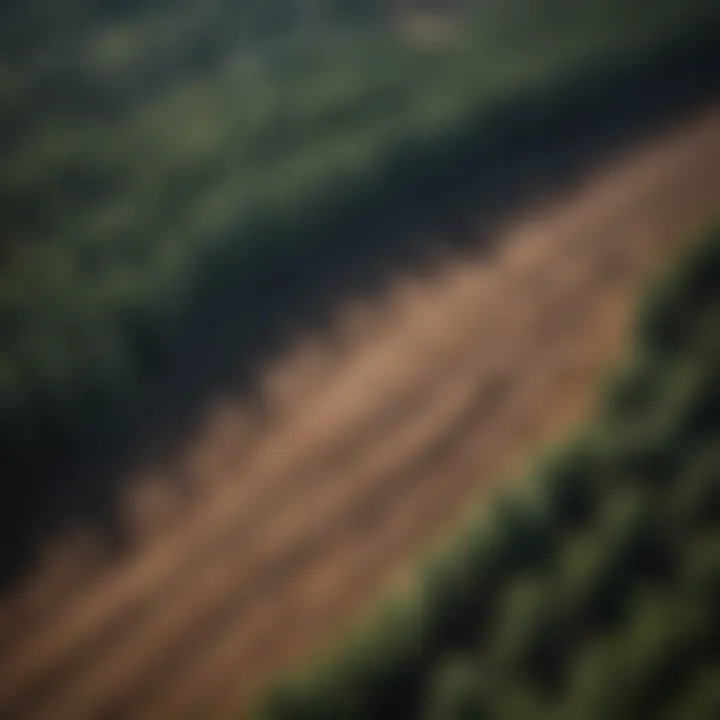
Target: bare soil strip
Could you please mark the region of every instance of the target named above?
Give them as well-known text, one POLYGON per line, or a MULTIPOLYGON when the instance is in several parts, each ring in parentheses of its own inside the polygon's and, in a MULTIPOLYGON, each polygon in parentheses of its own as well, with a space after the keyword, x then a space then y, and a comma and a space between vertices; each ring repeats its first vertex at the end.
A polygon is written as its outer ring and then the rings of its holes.
POLYGON ((135 539, 124 557, 108 560, 90 535, 70 532, 49 552, 45 562, 0 601, 0 716, 16 718, 174 718, 199 709, 223 717, 240 711, 274 673, 325 645, 483 492, 522 466, 541 443, 556 439, 586 410, 607 362, 617 356, 634 298, 651 270, 676 249, 679 241, 720 208, 720 108, 646 141, 623 158, 591 172, 575 187, 495 229, 491 248, 443 257, 426 273, 396 277, 378 296, 338 309, 333 329, 302 341, 265 373, 260 403, 233 398, 210 409, 200 430, 167 466, 138 468, 125 503, 135 539), (179 475, 192 493, 177 491, 179 475))

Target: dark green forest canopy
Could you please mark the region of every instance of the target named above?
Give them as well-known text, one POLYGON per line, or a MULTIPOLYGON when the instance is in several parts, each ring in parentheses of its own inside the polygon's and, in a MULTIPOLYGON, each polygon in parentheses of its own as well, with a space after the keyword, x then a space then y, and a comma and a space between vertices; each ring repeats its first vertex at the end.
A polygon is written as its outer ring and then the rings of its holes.
POLYGON ((562 84, 602 70, 642 64, 659 49, 719 21, 715 0, 618 0, 419 3, 348 0, 165 0, 150 3, 137 0, 15 0, 0 7, 0 406, 3 450, 34 460, 47 439, 61 428, 58 443, 108 422, 119 406, 130 407, 193 346, 202 346, 189 327, 202 327, 208 317, 232 315, 255 271, 315 240, 315 228, 348 210, 370 215, 393 200, 393 189, 460 151, 459 138, 482 136, 492 119, 521 98, 532 98, 541 111, 562 84), (449 20, 449 35, 429 47, 404 27, 405 18, 427 12, 449 20))
POLYGON ((368 720, 416 718, 434 720, 712 720, 720 716, 720 322, 720 230, 709 231, 669 273, 658 280, 642 305, 633 349, 609 385, 595 418, 565 447, 544 458, 528 476, 482 507, 420 571, 414 590, 388 602, 342 646, 309 671, 273 689, 256 715, 264 720, 368 720))

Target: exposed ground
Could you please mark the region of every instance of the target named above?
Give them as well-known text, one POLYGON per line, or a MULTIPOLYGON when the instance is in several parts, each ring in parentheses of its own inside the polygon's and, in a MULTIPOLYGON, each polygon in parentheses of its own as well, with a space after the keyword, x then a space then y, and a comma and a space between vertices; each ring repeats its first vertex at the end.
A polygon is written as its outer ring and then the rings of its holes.
POLYGON ((266 372, 255 402, 230 397, 213 407, 191 441, 168 462, 138 468, 124 503, 133 538, 120 558, 108 555, 90 531, 69 531, 49 544, 44 560, 0 600, 0 718, 173 718, 202 708, 220 718, 242 709, 274 672, 322 647, 468 507, 503 477, 521 468, 539 444, 559 437, 586 409, 609 361, 617 357, 635 296, 652 269, 676 249, 679 241, 720 208, 720 107, 649 139, 578 180, 576 186, 493 229, 491 245, 448 251, 426 267, 397 277, 373 297, 339 308, 333 328, 302 339, 266 372))

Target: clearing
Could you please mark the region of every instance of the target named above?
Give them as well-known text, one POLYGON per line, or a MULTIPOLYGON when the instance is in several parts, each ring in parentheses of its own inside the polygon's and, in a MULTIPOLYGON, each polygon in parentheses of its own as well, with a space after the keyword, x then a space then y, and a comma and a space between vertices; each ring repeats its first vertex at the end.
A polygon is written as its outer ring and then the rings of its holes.
POLYGON ((301 339, 266 371, 254 402, 232 397, 211 407, 195 436, 166 463, 137 468, 124 503, 133 538, 120 557, 105 555, 93 533, 76 531, 54 540, 41 563, 0 600, 0 716, 16 718, 173 718, 202 708, 222 718, 240 710, 277 671, 311 654, 339 632, 482 494, 504 477, 521 469, 540 444, 557 439, 586 411, 608 362, 617 357, 632 306, 649 273, 720 206, 720 108, 714 107, 638 143, 625 154, 585 173, 573 186, 494 227, 482 249, 449 250, 425 269, 403 272, 372 297, 338 308, 332 328, 301 339))

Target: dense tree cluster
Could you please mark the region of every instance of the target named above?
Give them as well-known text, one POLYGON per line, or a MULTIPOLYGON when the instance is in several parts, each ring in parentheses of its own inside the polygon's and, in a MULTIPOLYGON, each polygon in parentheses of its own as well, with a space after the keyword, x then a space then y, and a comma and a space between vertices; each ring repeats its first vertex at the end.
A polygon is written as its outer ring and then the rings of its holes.
POLYGON ((216 336, 244 332, 238 308, 249 305, 259 269, 292 260, 294 253, 321 242, 342 242, 342 229, 380 213, 430 178, 447 176, 472 147, 511 145, 539 123, 557 124, 547 116, 553 107, 568 121, 589 99, 573 90, 646 64, 674 43, 694 43, 695 33, 719 20, 714 0, 592 0, 582 3, 530 0, 518 3, 456 2, 446 11, 464 14, 452 42, 429 54, 405 42, 393 23, 400 4, 351 0, 166 0, 150 3, 127 0, 13 0, 0 7, 0 450, 21 477, 56 448, 94 445, 104 428, 127 424, 140 415, 148 392, 177 365, 210 343, 205 334, 210 324, 216 336))

